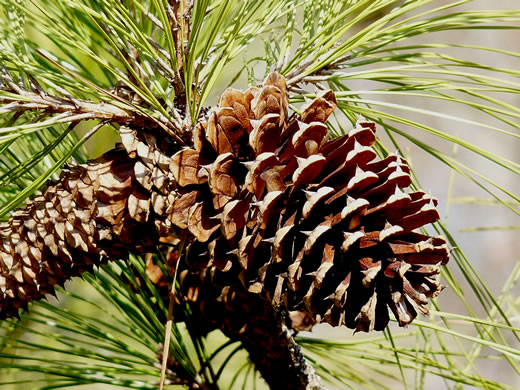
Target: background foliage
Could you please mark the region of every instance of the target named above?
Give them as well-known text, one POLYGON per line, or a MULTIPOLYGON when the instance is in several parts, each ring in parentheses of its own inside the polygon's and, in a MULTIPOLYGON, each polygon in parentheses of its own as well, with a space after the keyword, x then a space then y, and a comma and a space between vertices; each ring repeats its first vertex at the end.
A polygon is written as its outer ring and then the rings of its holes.
MULTIPOLYGON (((363 336, 317 327, 313 333, 300 334, 298 341, 321 376, 334 388, 461 388, 467 385, 488 390, 519 387, 520 262, 515 257, 503 267, 507 272, 482 274, 471 256, 464 255, 478 240, 493 240, 486 261, 519 244, 506 240, 519 229, 518 156, 520 128, 518 52, 500 45, 496 38, 519 40, 520 12, 511 1, 491 5, 489 1, 379 0, 270 0, 264 1, 202 0, 193 2, 190 39, 181 57, 188 104, 185 112, 194 119, 228 85, 258 84, 271 69, 279 69, 290 80, 293 109, 325 87, 335 90, 340 105, 330 131, 342 135, 361 116, 378 123, 380 155, 396 149, 412 163, 417 184, 427 182, 446 209, 444 220, 434 228, 448 238, 453 249, 450 265, 442 272, 447 289, 433 306, 431 317, 421 319, 404 331, 390 326, 388 333, 363 336), (487 209, 473 225, 451 222, 462 217, 461 208, 479 209, 484 204, 487 209), (499 375, 489 373, 488 366, 499 368, 499 375), (483 43, 474 37, 496 37, 483 43), (458 233, 460 226, 473 233, 458 233), (502 7, 497 10, 484 9, 490 5, 502 7), (466 246, 454 241, 461 236, 466 246)), ((162 103, 174 104, 177 51, 167 25, 166 0, 131 1, 57 0, 1 0, 0 66, 28 87, 35 82, 51 95, 109 102, 134 111, 138 108, 161 122, 175 119, 162 103), (129 106, 116 99, 111 91, 117 82, 134 92, 136 104, 129 106)), ((136 276, 145 276, 143 258, 133 257, 127 262, 115 262, 58 293, 58 301, 38 302, 21 319, 2 322, 0 348, 0 385, 11 389, 34 388, 46 389, 84 385, 105 389, 114 387, 156 389, 160 370, 157 357, 163 338, 167 311, 154 284, 136 285, 136 276)), ((96 120, 69 127, 74 118, 62 114, 44 115, 29 110, 18 116, 9 105, 12 92, 0 92, 0 216, 5 217, 59 171, 65 161, 83 162, 110 147, 118 130, 108 125, 100 129, 87 149, 85 143, 96 120)), ((216 332, 202 338, 188 321, 175 327, 170 351, 188 374, 195 377, 202 367, 201 383, 217 383, 223 388, 261 388, 263 383, 241 349, 216 332)))

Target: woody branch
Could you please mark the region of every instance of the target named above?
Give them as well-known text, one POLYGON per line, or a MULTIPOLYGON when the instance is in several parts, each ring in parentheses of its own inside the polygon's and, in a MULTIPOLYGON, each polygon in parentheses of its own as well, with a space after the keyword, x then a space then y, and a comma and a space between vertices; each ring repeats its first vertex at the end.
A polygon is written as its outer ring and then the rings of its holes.
MULTIPOLYGON (((0 108, 0 113, 12 112, 21 113, 28 111, 42 111, 50 115, 61 114, 60 122, 77 122, 83 120, 100 120, 115 123, 120 125, 145 127, 151 129, 160 128, 176 138, 179 131, 174 122, 159 119, 152 116, 142 110, 122 108, 115 104, 103 101, 94 102, 75 98, 71 96, 57 96, 48 94, 35 80, 31 79, 31 90, 26 90, 16 83, 6 71, 2 69, 0 76, 0 104, 4 104, 0 108), (2 90, 8 94, 1 94, 2 90)), ((125 104, 124 99, 115 96, 121 103, 125 104)), ((127 102, 129 106, 132 104, 127 102)))

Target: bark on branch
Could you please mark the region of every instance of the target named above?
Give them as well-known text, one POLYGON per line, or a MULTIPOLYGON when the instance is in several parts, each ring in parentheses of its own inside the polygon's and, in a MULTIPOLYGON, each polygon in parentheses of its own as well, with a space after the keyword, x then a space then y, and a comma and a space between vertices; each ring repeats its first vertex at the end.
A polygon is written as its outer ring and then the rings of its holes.
MULTIPOLYGON (((273 390, 280 389, 300 389, 313 390, 326 389, 321 383, 320 377, 315 373, 314 369, 304 357, 300 347, 294 340, 294 331, 288 328, 286 324, 286 312, 278 310, 274 310, 269 301, 262 300, 256 303, 259 309, 263 306, 264 311, 254 310, 249 312, 246 326, 243 333, 237 335, 247 351, 252 362, 273 390)), ((245 301, 241 301, 241 305, 247 304, 260 298, 247 293, 248 297, 245 301)))
MULTIPOLYGON (((211 276, 204 272, 183 271, 181 278, 182 297, 189 301, 193 297, 190 305, 197 320, 196 323, 201 324, 199 331, 203 334, 214 329, 219 329, 232 340, 241 342, 256 368, 261 374, 271 389, 290 390, 315 390, 326 389, 310 363, 305 359, 300 347, 296 342, 294 338, 296 332, 291 328, 291 322, 285 310, 274 308, 269 299, 262 295, 247 292, 241 285, 237 285, 220 288, 214 284, 211 276)), ((178 313, 173 318, 182 319, 182 314, 178 313)), ((175 367, 171 366, 170 370, 175 371, 175 367)))
POLYGON ((4 96, 0 98, 0 103, 6 104, 0 108, 0 112, 35 110, 40 110, 45 111, 50 114, 68 114, 72 120, 81 115, 82 119, 93 119, 106 120, 124 125, 134 125, 142 127, 153 128, 159 127, 157 120, 147 115, 132 111, 123 109, 113 104, 105 102, 93 102, 77 99, 60 97, 48 95, 42 95, 32 92, 20 90, 17 94, 22 98, 4 96))
MULTIPOLYGON (((75 98, 71 96, 56 96, 48 94, 34 81, 32 91, 25 90, 15 83, 4 69, 0 77, 0 91, 5 91, 10 94, 0 95, 0 113, 7 112, 42 111, 51 115, 62 114, 60 122, 74 122, 84 120, 100 120, 126 126, 134 126, 152 129, 160 128, 183 145, 181 126, 173 121, 163 121, 150 115, 142 110, 132 110, 122 108, 112 103, 102 101, 94 102, 75 98)), ((124 102, 123 98, 118 99, 124 102)), ((127 101, 128 105, 133 104, 127 101)))

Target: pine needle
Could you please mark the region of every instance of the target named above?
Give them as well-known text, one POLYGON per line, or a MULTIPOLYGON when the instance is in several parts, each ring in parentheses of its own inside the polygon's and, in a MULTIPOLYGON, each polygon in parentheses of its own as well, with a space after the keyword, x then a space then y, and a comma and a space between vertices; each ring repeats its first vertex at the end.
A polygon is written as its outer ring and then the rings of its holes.
POLYGON ((176 264, 173 280, 170 291, 169 296, 168 316, 165 329, 165 337, 163 349, 163 353, 161 370, 160 385, 160 390, 162 390, 164 385, 166 371, 167 367, 167 363, 169 351, 169 347, 171 338, 172 325, 173 319, 173 310, 175 298, 176 279, 177 277, 180 260, 182 256, 186 240, 187 232, 188 231, 184 230, 180 238, 179 251, 179 255, 176 264))

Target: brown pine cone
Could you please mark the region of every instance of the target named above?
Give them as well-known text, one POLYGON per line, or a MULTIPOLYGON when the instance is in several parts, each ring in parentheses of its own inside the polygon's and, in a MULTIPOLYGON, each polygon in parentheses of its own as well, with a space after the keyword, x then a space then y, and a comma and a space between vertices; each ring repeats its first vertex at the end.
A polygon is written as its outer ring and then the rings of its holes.
POLYGON ((402 191, 412 183, 406 161, 393 154, 380 161, 372 147, 376 141, 374 123, 359 122, 348 134, 332 140, 328 139, 327 119, 336 106, 333 91, 325 92, 292 118, 288 118, 288 100, 284 77, 273 72, 261 88, 254 88, 243 92, 231 89, 226 91, 207 122, 199 124, 194 134, 193 148, 181 150, 172 157, 179 195, 192 199, 185 204, 185 224, 195 239, 188 251, 188 265, 201 269, 211 268, 223 272, 234 270, 248 291, 265 294, 275 307, 283 306, 290 311, 294 329, 308 329, 313 323, 324 322, 365 331, 384 329, 389 320, 388 305, 402 326, 409 324, 419 312, 427 314, 427 299, 438 295, 441 289, 437 279, 440 265, 448 261, 448 249, 444 239, 413 233, 415 229, 439 219, 435 199, 421 191, 407 193, 402 191))
MULTIPOLYGON (((129 251, 144 253, 155 250, 161 234, 169 235, 174 231, 170 224, 163 224, 161 214, 167 198, 161 195, 169 192, 168 169, 168 159, 155 149, 155 154, 136 138, 134 143, 137 149, 128 153, 121 145, 84 165, 64 168, 58 180, 48 182, 42 193, 32 198, 24 209, 15 211, 7 222, 0 224, 0 318, 17 316, 19 308, 26 308, 29 302, 40 299, 46 294, 53 293, 55 284, 63 285, 65 281, 86 271, 92 271, 93 267, 109 259, 126 258, 129 251)), ((146 134, 146 140, 155 145, 160 141, 161 150, 173 152, 180 149, 166 138, 159 139, 146 134)), ((121 132, 123 139, 132 131, 122 127, 121 132)))

